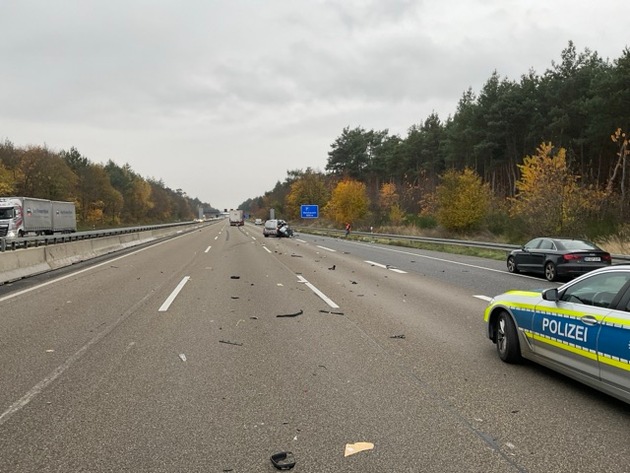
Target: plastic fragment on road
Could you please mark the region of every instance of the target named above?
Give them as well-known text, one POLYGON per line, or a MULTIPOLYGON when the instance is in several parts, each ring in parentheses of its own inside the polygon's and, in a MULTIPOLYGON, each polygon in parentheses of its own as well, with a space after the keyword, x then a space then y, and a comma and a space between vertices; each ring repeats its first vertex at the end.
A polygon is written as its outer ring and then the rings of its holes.
POLYGON ((374 448, 374 444, 369 442, 358 442, 353 444, 346 444, 345 448, 344 457, 348 457, 349 456, 363 451, 370 450, 374 448))
POLYGON ((289 451, 281 452, 271 455, 271 461, 273 465, 276 469, 283 470, 287 470, 291 469, 295 466, 296 462, 293 453, 289 451))
POLYGON ((320 313, 323 313, 337 315, 344 315, 344 313, 342 312, 333 311, 323 310, 319 310, 320 313))
POLYGON ((401 335, 396 335, 390 336, 390 338, 395 339, 404 339, 406 338, 404 334, 399 334, 401 335))
POLYGON ((183 354, 179 354, 179 358, 184 362, 188 361, 187 360, 187 359, 186 355, 182 353, 183 354))
POLYGON ((240 279, 240 276, 232 275, 234 276, 229 277, 232 279, 240 279))
POLYGON ((286 314, 281 314, 275 316, 277 317, 295 317, 303 314, 303 310, 301 308, 298 312, 294 313, 286 314))
POLYGON ((221 343, 238 346, 243 346, 243 344, 242 343, 234 342, 227 340, 219 340, 220 344, 221 343))

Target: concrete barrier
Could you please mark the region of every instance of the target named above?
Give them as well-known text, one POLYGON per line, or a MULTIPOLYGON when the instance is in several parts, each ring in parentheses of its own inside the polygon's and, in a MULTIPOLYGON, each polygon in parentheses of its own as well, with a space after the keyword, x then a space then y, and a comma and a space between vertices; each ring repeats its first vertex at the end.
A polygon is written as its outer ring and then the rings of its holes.
POLYGON ((71 265, 86 260, 150 242, 159 239, 184 233, 181 228, 171 227, 167 228, 135 233, 128 233, 109 237, 88 239, 41 247, 0 252, 0 285, 26 277, 71 265))
POLYGON ((0 283, 4 283, 52 270, 46 259, 45 248, 30 248, 19 251, 12 251, 0 253, 0 283))

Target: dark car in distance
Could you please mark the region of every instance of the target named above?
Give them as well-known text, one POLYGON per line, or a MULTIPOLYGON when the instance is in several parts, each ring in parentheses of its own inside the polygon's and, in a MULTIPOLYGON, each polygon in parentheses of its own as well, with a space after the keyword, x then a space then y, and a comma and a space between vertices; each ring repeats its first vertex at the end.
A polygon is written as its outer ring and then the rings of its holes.
POLYGON ((524 245, 520 249, 514 250, 507 256, 507 270, 512 273, 527 272, 543 274, 547 280, 554 281, 562 277, 570 278, 578 276, 599 268, 609 266, 612 260, 610 253, 606 252, 590 241, 576 239, 540 237, 533 239, 524 245))

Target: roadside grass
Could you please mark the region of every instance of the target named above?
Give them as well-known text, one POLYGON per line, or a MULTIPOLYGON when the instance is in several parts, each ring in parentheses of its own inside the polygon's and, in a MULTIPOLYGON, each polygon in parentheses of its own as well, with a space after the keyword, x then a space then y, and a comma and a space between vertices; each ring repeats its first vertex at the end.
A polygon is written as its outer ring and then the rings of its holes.
POLYGON ((401 247, 417 249, 477 257, 502 261, 506 260, 508 254, 503 250, 495 250, 483 248, 471 247, 463 245, 431 243, 407 240, 401 240, 394 237, 371 236, 351 234, 346 238, 340 230, 313 229, 313 228, 304 227, 296 229, 296 231, 316 235, 332 237, 339 237, 350 240, 401 247))
MULTIPOLYGON (((422 242, 399 239, 392 237, 358 235, 351 233, 348 238, 354 240, 370 242, 388 245, 463 255, 472 256, 503 261, 507 259, 507 252, 503 250, 494 250, 463 245, 422 242)), ((630 255, 630 226, 628 225, 615 234, 593 241, 601 248, 613 255, 630 255)), ((382 233, 405 236, 420 236, 438 238, 458 238, 453 235, 448 235, 436 228, 424 229, 413 226, 383 226, 373 230, 382 233)), ((307 233, 337 237, 343 236, 343 232, 336 228, 312 228, 308 226, 304 226, 300 229, 307 233)), ((472 239, 479 241, 498 242, 497 236, 487 232, 482 232, 481 234, 473 236, 472 239)), ((630 256, 628 256, 628 262, 630 262, 630 256)))
POLYGON ((482 248, 470 247, 464 245, 444 244, 431 243, 403 240, 399 240, 392 238, 373 238, 358 236, 351 239, 381 244, 431 251, 462 255, 471 256, 502 261, 507 257, 505 250, 494 250, 482 248))

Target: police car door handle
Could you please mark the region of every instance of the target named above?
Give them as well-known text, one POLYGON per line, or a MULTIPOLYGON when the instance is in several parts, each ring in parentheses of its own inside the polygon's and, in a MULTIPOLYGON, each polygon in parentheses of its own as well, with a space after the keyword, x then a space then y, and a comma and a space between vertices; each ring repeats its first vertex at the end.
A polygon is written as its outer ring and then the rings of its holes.
POLYGON ((598 324, 598 320, 593 316, 588 315, 586 316, 582 316, 580 320, 585 324, 591 326, 598 324))

